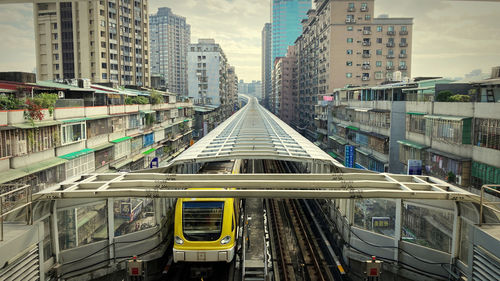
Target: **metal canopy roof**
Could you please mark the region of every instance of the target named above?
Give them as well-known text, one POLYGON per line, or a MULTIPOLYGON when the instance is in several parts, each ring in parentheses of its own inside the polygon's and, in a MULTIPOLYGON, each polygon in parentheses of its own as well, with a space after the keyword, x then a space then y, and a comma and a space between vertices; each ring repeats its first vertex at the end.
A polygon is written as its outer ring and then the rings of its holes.
POLYGON ((248 104, 180 155, 173 160, 168 166, 186 163, 218 161, 237 159, 267 159, 305 162, 312 162, 331 165, 341 168, 343 166, 326 153, 298 133, 285 123, 258 104, 257 98, 250 98, 248 104))

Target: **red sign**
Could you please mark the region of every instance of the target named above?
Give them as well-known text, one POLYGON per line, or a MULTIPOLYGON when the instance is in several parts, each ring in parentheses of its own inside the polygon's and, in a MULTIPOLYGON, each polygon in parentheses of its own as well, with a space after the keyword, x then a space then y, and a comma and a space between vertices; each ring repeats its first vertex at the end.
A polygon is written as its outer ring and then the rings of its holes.
POLYGON ((371 268, 369 274, 369 276, 378 276, 378 272, 377 268, 371 268))
POLYGON ((139 275, 139 268, 134 268, 136 267, 132 268, 131 269, 131 273, 132 275, 137 276, 139 275))

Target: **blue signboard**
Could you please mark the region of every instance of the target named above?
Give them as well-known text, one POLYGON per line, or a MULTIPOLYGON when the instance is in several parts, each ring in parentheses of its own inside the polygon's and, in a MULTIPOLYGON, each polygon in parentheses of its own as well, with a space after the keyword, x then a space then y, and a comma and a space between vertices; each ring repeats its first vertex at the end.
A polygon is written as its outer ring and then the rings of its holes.
POLYGON ((159 161, 158 157, 155 157, 150 163, 150 168, 156 167, 157 169, 159 165, 159 161))
POLYGON ((355 151, 354 146, 348 145, 346 145, 345 148, 345 159, 344 163, 345 167, 352 168, 354 167, 354 155, 355 151))
POLYGON ((143 147, 146 147, 150 145, 154 144, 154 133, 150 133, 143 136, 143 147))

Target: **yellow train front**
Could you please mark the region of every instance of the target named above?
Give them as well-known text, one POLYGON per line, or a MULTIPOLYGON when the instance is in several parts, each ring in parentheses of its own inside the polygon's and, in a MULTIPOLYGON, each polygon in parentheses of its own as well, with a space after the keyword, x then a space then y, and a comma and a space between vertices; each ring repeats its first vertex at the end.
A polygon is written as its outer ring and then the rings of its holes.
MULTIPOLYGON (((239 217, 239 200, 232 198, 179 198, 176 203, 174 233, 173 262, 231 262, 234 257, 237 244, 237 233, 239 217)), ((211 163, 202 168, 200 173, 215 173, 219 174, 232 173, 238 173, 240 165, 238 161, 223 162, 211 163)))

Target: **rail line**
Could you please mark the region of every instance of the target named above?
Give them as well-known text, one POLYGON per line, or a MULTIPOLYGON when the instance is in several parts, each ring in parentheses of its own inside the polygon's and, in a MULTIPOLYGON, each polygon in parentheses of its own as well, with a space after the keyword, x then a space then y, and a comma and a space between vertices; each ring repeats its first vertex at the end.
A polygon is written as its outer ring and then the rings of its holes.
MULTIPOLYGON (((321 281, 334 280, 334 278, 329 270, 329 266, 324 258, 319 245, 315 242, 316 236, 313 232, 302 206, 298 201, 289 199, 285 200, 276 199, 274 200, 267 200, 269 209, 271 225, 273 228, 273 237, 275 248, 275 261, 277 265, 277 270, 275 273, 275 280, 290 280, 321 281)), ((265 161, 264 166, 267 172, 275 172, 288 173, 293 172, 294 167, 284 162, 265 161)))

